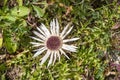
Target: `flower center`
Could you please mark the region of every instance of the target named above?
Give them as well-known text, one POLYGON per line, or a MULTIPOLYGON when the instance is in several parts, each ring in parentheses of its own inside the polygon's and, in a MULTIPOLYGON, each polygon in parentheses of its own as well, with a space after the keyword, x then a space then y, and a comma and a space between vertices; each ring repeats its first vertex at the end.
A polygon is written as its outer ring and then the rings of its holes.
POLYGON ((61 46, 61 39, 59 37, 55 36, 51 36, 50 39, 49 37, 46 43, 48 49, 53 50, 58 50, 61 46))

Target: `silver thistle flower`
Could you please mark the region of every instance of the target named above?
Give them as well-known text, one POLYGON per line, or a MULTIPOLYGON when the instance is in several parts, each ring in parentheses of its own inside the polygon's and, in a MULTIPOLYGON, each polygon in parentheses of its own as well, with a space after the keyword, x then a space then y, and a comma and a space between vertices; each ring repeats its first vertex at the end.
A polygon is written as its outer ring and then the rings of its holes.
POLYGON ((70 42, 78 40, 80 38, 65 39, 65 38, 71 31, 73 27, 73 25, 69 30, 68 28, 70 24, 66 25, 66 26, 60 34, 59 29, 59 24, 57 19, 53 19, 53 21, 51 21, 50 26, 50 31, 48 30, 44 24, 40 24, 42 25, 39 27, 37 27, 37 30, 39 31, 33 31, 33 33, 38 37, 30 37, 33 39, 37 41, 38 42, 29 42, 34 46, 32 47, 36 47, 39 48, 35 50, 36 52, 33 57, 36 57, 41 54, 45 51, 46 51, 46 53, 41 59, 41 63, 40 63, 41 65, 49 58, 48 66, 53 63, 54 64, 57 58, 58 58, 60 62, 60 57, 62 54, 68 58, 69 60, 69 58, 65 52, 64 53, 64 49, 65 51, 76 52, 77 47, 73 45, 68 45, 67 42, 70 42))

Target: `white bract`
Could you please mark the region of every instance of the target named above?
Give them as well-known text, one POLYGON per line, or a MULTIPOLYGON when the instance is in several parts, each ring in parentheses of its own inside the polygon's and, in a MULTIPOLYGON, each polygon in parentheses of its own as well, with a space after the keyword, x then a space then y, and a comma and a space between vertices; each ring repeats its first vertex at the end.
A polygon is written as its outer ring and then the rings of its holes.
POLYGON ((50 26, 50 31, 48 30, 44 24, 40 24, 42 25, 39 27, 37 27, 37 30, 39 31, 33 31, 33 33, 37 36, 35 37, 30 37, 35 40, 37 41, 35 42, 29 42, 34 46, 32 47, 36 47, 37 49, 33 51, 37 51, 36 52, 33 57, 36 57, 41 54, 45 51, 46 51, 45 55, 41 58, 41 64, 40 62, 41 66, 49 57, 48 67, 50 64, 54 64, 57 59, 58 58, 60 62, 60 57, 62 54, 69 59, 69 58, 65 52, 66 51, 72 52, 76 52, 77 47, 73 45, 69 45, 66 43, 78 40, 80 38, 65 39, 65 38, 71 31, 73 27, 72 27, 69 29, 70 24, 69 24, 65 27, 61 33, 59 31, 59 24, 57 19, 53 19, 53 21, 51 21, 50 26))

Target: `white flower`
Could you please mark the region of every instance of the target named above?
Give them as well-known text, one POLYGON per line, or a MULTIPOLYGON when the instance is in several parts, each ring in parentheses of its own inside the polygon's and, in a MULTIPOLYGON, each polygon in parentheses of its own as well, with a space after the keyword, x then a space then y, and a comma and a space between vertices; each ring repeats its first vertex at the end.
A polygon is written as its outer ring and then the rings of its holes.
POLYGON ((33 31, 33 33, 38 37, 30 37, 35 40, 37 41, 35 42, 29 42, 34 45, 33 46, 33 47, 37 47, 38 49, 35 50, 36 52, 33 57, 35 57, 41 54, 45 51, 46 51, 46 53, 41 59, 41 64, 40 62, 41 66, 48 58, 50 59, 48 63, 48 66, 53 63, 54 64, 57 58, 58 59, 59 59, 60 62, 60 57, 62 54, 68 58, 69 60, 69 58, 65 52, 64 53, 64 49, 66 51, 72 52, 76 52, 77 47, 73 45, 68 45, 67 42, 75 41, 79 39, 80 38, 65 39, 65 38, 71 31, 73 27, 72 27, 69 29, 68 30, 69 24, 65 27, 61 33, 59 31, 59 24, 57 19, 53 19, 53 21, 51 21, 50 26, 50 31, 48 30, 44 24, 40 24, 42 25, 39 27, 37 27, 37 30, 39 31, 33 31))

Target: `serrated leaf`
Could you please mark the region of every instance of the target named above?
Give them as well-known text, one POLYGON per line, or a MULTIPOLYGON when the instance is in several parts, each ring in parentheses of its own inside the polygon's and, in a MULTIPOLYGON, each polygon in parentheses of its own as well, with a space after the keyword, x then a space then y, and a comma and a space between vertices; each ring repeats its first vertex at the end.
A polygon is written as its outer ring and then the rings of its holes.
POLYGON ((45 10, 40 8, 41 7, 35 6, 33 4, 33 9, 34 9, 36 13, 39 18, 44 16, 45 10))
POLYGON ((11 10, 11 15, 18 16, 19 17, 23 17, 29 14, 30 10, 30 9, 24 6, 20 6, 18 7, 19 6, 15 7, 12 9, 11 10))

